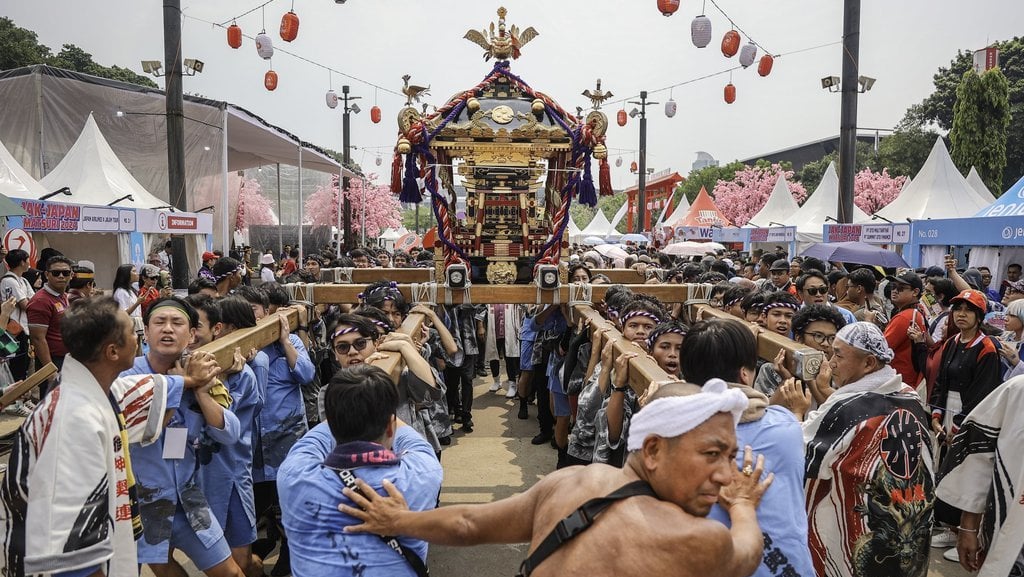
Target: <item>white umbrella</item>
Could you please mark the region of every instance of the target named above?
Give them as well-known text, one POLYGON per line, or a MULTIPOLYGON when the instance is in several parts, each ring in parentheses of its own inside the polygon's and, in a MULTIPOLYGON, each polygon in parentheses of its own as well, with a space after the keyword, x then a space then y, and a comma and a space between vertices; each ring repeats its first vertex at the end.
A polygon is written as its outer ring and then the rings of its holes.
POLYGON ((707 254, 712 254, 719 250, 724 250, 724 248, 720 243, 707 242, 683 241, 670 244, 663 248, 661 252, 667 254, 677 256, 701 256, 707 254))
POLYGON ((604 257, 610 259, 617 259, 619 258, 624 259, 629 255, 626 251, 620 247, 612 244, 603 244, 595 247, 594 250, 604 257))
POLYGON ((596 246, 600 245, 605 244, 605 240, 599 237, 595 236, 588 236, 583 239, 583 244, 591 246, 596 246))

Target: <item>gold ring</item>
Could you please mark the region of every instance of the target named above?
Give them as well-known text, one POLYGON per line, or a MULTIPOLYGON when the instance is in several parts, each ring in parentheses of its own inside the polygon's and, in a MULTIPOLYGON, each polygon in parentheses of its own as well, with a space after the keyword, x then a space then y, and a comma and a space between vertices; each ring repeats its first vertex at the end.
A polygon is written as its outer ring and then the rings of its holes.
POLYGON ((748 463, 741 471, 742 473, 747 476, 752 476, 753 472, 754 472, 752 467, 748 463))

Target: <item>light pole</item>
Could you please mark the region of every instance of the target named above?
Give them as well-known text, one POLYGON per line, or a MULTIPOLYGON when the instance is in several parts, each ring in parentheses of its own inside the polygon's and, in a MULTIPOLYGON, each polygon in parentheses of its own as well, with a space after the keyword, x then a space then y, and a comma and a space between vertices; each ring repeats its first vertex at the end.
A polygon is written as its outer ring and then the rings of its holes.
POLYGON ((341 186, 341 193, 343 197, 343 225, 344 245, 346 253, 352 249, 351 220, 351 204, 347 194, 349 187, 350 179, 346 174, 350 161, 350 113, 358 113, 361 109, 353 102, 350 106, 350 101, 356 100, 361 97, 349 95, 349 86, 345 84, 342 88, 343 106, 343 160, 341 186))
POLYGON ((640 106, 639 112, 635 108, 630 115, 640 115, 639 140, 639 177, 638 186, 637 223, 635 227, 635 232, 639 234, 644 232, 644 222, 646 214, 645 207, 646 201, 645 188, 647 172, 646 167, 646 106, 649 105, 659 104, 656 102, 647 102, 647 91, 640 91, 640 101, 630 101, 630 104, 635 104, 640 106))
POLYGON ((844 20, 841 115, 840 138, 840 172, 838 213, 837 218, 841 223, 851 223, 853 215, 854 182, 856 166, 858 85, 859 47, 861 0, 844 0, 844 20))
MULTIPOLYGON (((184 128, 181 41, 181 19, 180 0, 165 0, 163 6, 165 77, 165 88, 169 203, 179 210, 186 211, 187 207, 184 143, 184 128)), ((187 286, 190 275, 184 240, 182 236, 172 236, 172 286, 183 288, 187 286)))

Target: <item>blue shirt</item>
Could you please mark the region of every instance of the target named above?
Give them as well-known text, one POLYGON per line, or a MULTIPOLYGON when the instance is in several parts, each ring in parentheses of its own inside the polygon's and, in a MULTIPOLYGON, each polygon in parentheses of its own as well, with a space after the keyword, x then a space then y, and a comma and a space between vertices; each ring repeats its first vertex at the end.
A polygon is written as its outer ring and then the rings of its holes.
MULTIPOLYGON (((198 483, 197 472, 200 462, 209 460, 209 456, 225 445, 235 444, 239 434, 239 421, 230 410, 224 410, 224 429, 207 426, 192 390, 184 390, 179 404, 159 441, 146 446, 130 445, 130 455, 137 484, 137 491, 144 532, 142 538, 137 540, 139 563, 166 563, 169 553, 172 521, 178 506, 183 508, 200 542, 208 548, 223 537, 222 528, 212 514, 206 498, 198 483), (187 431, 187 440, 183 459, 163 459, 167 430, 184 427, 187 431)), ((144 355, 136 358, 133 368, 123 371, 120 376, 156 373, 144 355)), ((182 378, 168 376, 169 380, 182 378)))
MULTIPOLYGON (((812 577, 816 574, 811 559, 808 543, 807 515, 804 505, 804 456, 802 428, 792 413, 780 406, 769 406, 761 419, 737 425, 737 444, 741 449, 737 457, 737 466, 742 466, 743 446, 750 445, 755 455, 764 454, 765 469, 774 473, 774 481, 762 498, 756 510, 758 522, 763 534, 765 545, 762 562, 753 576, 772 577, 785 574, 812 577)), ((708 517, 731 527, 728 513, 716 503, 708 517)))
POLYGON ((255 375, 249 365, 244 365, 242 371, 229 376, 225 384, 232 398, 231 411, 239 420, 239 433, 237 443, 221 445, 219 452, 211 453, 209 462, 200 462, 200 484, 213 512, 222 526, 226 526, 230 501, 233 490, 238 493, 249 522, 254 528, 256 523, 252 473, 253 450, 252 445, 255 418, 262 406, 255 375))
POLYGON ((301 387, 314 379, 315 368, 301 340, 293 334, 288 337, 298 354, 294 368, 290 367, 281 345, 275 342, 261 350, 267 355, 269 370, 263 397, 263 407, 257 419, 261 438, 254 455, 253 478, 255 482, 271 481, 276 478, 277 470, 294 444, 306 433, 308 427, 301 387))
MULTIPOLYGON (((364 577, 415 577, 415 573, 405 558, 393 550, 376 534, 344 534, 343 527, 362 522, 338 511, 338 503, 355 505, 342 495, 343 484, 335 471, 322 465, 336 445, 327 423, 321 423, 312 429, 295 445, 278 471, 277 483, 283 523, 288 536, 292 571, 295 577, 334 575, 356 575, 364 577)), ((396 432, 393 444, 393 452, 400 457, 399 465, 355 468, 353 474, 367 483, 382 495, 386 495, 381 481, 386 478, 394 483, 404 496, 411 511, 429 510, 435 507, 442 480, 442 468, 431 446, 409 426, 401 426, 396 432)), ((408 538, 400 538, 401 545, 426 560, 427 542, 408 538)))

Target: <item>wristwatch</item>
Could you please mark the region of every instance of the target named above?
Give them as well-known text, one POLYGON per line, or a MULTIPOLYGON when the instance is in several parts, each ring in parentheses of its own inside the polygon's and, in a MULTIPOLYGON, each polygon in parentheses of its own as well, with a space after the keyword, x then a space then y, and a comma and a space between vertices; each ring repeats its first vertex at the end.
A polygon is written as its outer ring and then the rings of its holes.
POLYGON ((617 392, 624 393, 630 389, 630 385, 626 385, 621 387, 612 386, 612 391, 617 392))

